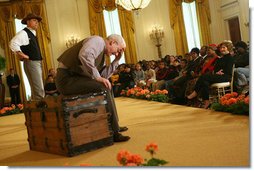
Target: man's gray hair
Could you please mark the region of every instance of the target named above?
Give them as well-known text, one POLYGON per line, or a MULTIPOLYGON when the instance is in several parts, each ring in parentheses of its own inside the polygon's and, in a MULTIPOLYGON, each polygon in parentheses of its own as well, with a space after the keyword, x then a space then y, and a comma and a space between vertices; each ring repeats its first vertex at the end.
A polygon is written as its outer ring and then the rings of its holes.
POLYGON ((124 47, 126 47, 126 44, 124 38, 120 35, 116 34, 112 34, 107 37, 108 40, 112 40, 116 41, 116 42, 124 47))

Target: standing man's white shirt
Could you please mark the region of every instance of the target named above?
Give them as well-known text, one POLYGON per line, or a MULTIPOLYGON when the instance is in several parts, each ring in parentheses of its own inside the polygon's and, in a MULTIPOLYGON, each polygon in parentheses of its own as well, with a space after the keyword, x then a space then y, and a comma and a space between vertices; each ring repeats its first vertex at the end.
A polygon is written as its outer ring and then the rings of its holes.
MULTIPOLYGON (((22 30, 20 31, 16 34, 16 35, 10 42, 9 46, 12 51, 15 52, 21 51, 20 46, 24 45, 28 45, 29 43, 29 38, 27 33, 23 30, 22 30)), ((36 36, 36 31, 27 27, 32 33, 36 36)))

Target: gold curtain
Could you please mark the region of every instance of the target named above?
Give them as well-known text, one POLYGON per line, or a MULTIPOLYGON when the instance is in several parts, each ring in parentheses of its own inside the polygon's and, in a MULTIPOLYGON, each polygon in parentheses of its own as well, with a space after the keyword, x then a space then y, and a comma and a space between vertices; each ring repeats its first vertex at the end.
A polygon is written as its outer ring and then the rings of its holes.
POLYGON ((210 13, 209 4, 208 0, 169 0, 170 17, 171 27, 174 31, 176 50, 177 54, 179 54, 183 55, 184 53, 188 52, 188 48, 186 35, 183 16, 182 7, 182 2, 190 3, 194 1, 196 1, 197 12, 198 24, 200 32, 200 37, 201 45, 206 45, 210 43, 211 43, 211 37, 209 24, 211 23, 211 18, 210 13))
POLYGON ((134 46, 136 45, 135 40, 135 28, 134 24, 133 17, 132 13, 130 11, 126 11, 126 10, 120 7, 118 7, 118 13, 121 27, 121 31, 124 39, 125 39, 127 45, 125 53, 126 59, 126 63, 133 64, 135 64, 137 61, 136 47, 134 46))
POLYGON ((188 53, 188 47, 186 35, 185 29, 183 16, 182 9, 182 0, 169 0, 170 17, 170 21, 171 27, 174 31, 175 40, 176 52, 177 55, 184 55, 187 51, 188 53))
MULTIPOLYGON (((90 31, 91 35, 98 35, 105 38, 106 36, 106 32, 104 19, 103 14, 103 10, 111 11, 116 9, 115 1, 113 0, 88 0, 89 15, 90 23, 90 31)), ((131 12, 127 11, 120 7, 118 7, 118 11, 121 28, 122 35, 125 40, 127 45, 125 53, 125 59, 126 63, 136 63, 137 61, 136 51, 135 40, 135 31, 134 26, 133 17, 131 12)), ((109 58, 107 58, 107 63, 109 63, 109 58)))
MULTIPOLYGON (((10 40, 14 37, 16 33, 14 20, 15 18, 20 19, 24 18, 28 13, 32 12, 39 15, 43 18, 37 31, 37 35, 42 55, 43 59, 42 63, 43 69, 43 78, 45 81, 48 71, 48 69, 52 67, 51 56, 50 56, 48 44, 50 40, 50 38, 48 26, 46 13, 45 11, 44 0, 40 0, 28 1, 23 0, 21 1, 14 1, 6 3, 0 3, 0 45, 4 50, 7 66, 6 71, 13 67, 17 73, 22 81, 23 82, 23 78, 19 59, 15 55, 9 48, 9 44, 10 40)), ((24 102, 25 100, 25 88, 23 84, 21 84, 21 97, 24 102)))
POLYGON ((89 0, 88 5, 89 11, 89 15, 90 31, 91 35, 98 35, 102 37, 106 37, 106 33, 105 24, 103 16, 103 10, 102 1, 100 0, 89 0))
POLYGON ((207 0, 196 0, 197 8, 197 12, 199 24, 201 41, 201 45, 207 45, 211 43, 211 31, 210 33, 211 16, 210 12, 209 1, 207 0))

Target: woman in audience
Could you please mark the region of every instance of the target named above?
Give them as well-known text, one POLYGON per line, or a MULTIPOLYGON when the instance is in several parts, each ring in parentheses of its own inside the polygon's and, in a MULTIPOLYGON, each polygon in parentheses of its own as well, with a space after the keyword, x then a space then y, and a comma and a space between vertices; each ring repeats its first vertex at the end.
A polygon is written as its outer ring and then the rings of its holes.
POLYGON ((230 53, 231 52, 233 48, 233 44, 231 42, 225 41, 227 42, 222 42, 219 46, 219 48, 221 56, 216 62, 213 73, 210 73, 200 76, 196 83, 194 90, 191 94, 187 96, 187 99, 191 100, 197 96, 200 91, 201 93, 202 98, 204 101, 204 108, 208 108, 210 104, 209 101, 209 89, 210 85, 214 83, 227 82, 231 80, 232 74, 232 69, 234 62, 234 61, 230 53))
POLYGON ((216 54, 217 48, 218 47, 214 44, 210 44, 208 48, 207 57, 203 64, 202 70, 201 71, 201 75, 206 74, 204 73, 209 73, 213 72, 214 68, 214 65, 217 59, 218 59, 218 55, 216 54))

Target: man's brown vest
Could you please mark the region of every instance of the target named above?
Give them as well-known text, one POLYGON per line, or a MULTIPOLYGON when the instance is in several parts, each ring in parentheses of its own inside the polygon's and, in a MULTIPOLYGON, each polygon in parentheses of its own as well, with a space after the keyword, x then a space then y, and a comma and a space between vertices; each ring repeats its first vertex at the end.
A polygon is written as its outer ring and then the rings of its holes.
MULTIPOLYGON (((87 42, 86 41, 90 39, 88 38, 86 38, 78 43, 72 47, 66 50, 57 60, 65 65, 69 70, 78 74, 87 76, 91 77, 91 73, 89 73, 86 67, 82 65, 79 59, 79 52, 82 47, 82 44, 87 42)), ((102 69, 105 63, 104 51, 102 51, 99 56, 95 59, 95 65, 99 72, 102 69)))

